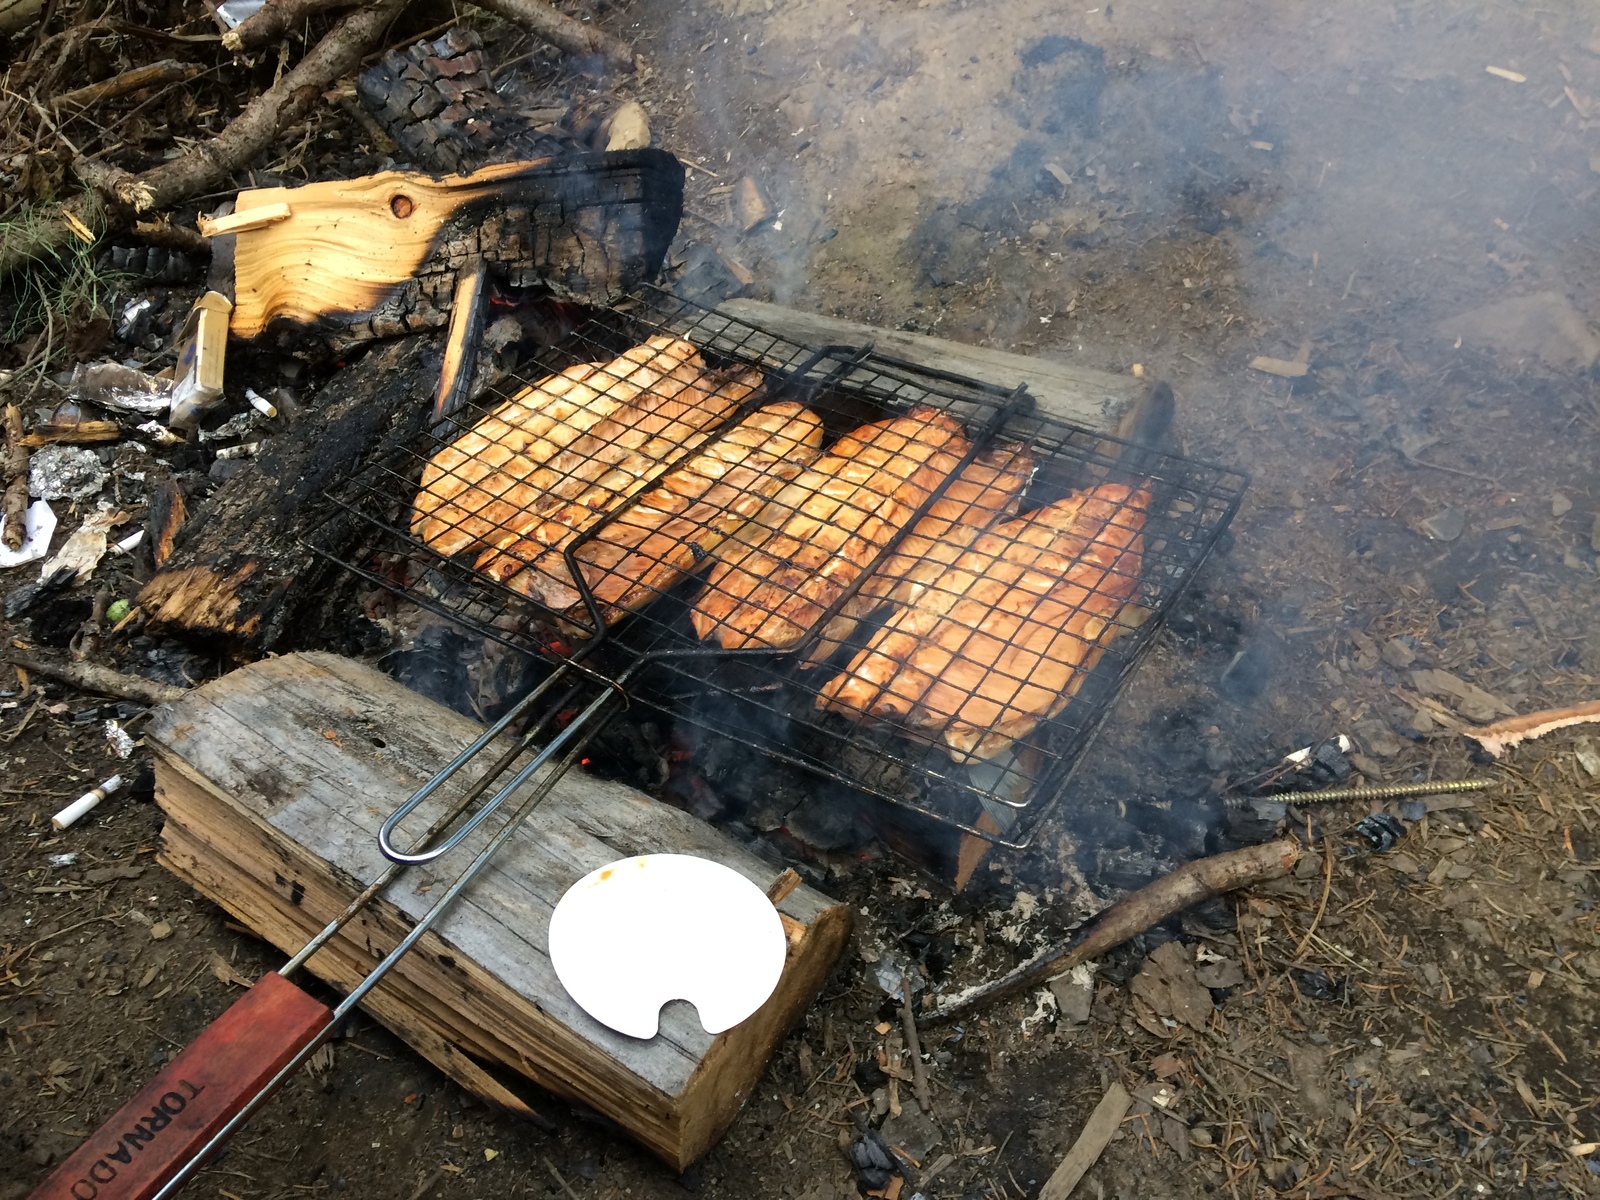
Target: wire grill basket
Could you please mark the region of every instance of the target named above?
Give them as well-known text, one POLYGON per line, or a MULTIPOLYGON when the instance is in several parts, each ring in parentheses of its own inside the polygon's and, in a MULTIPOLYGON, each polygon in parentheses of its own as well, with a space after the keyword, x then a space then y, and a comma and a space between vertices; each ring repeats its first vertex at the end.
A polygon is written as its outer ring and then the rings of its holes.
POLYGON ((415 444, 377 458, 329 495, 335 511, 367 532, 358 552, 333 555, 343 566, 487 637, 550 659, 576 661, 638 701, 815 773, 1008 846, 1029 844, 1168 610, 1234 516, 1248 479, 1235 470, 1152 452, 1037 412, 1029 395, 907 365, 860 347, 806 348, 755 326, 652 289, 593 317, 520 378, 500 387, 415 444))

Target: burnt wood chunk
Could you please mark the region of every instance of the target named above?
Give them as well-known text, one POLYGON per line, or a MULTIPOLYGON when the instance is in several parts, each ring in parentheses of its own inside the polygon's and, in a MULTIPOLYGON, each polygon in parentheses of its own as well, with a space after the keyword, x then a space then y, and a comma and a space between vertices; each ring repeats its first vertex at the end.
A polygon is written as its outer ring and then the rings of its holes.
MULTIPOLYGON (((362 1002, 366 1009, 462 1086, 524 1116, 560 1114, 536 1088, 575 1100, 619 1125, 678 1171, 696 1161, 722 1136, 752 1092, 773 1050, 819 991, 849 935, 850 908, 801 883, 775 901, 789 945, 784 970, 773 995, 755 1014, 721 1035, 706 1034, 689 1004, 668 1005, 653 1039, 629 1038, 594 1021, 566 994, 548 957, 548 923, 556 901, 581 877, 616 860, 646 853, 689 853, 723 863, 766 891, 783 872, 690 815, 630 789, 574 771, 563 777, 418 944, 362 1002)), ((379 824, 408 794, 482 731, 475 723, 415 694, 369 666, 317 652, 263 660, 203 686, 154 714, 147 736, 156 756, 156 795, 166 815, 160 862, 286 952, 298 948, 389 866, 376 844, 379 824)), ((495 831, 498 818, 441 861, 410 869, 310 961, 308 970, 346 991, 407 932, 495 831)), ((470 786, 466 778, 449 781, 405 826, 414 833, 428 826, 470 786)))
POLYGON ((354 534, 318 500, 325 488, 351 473, 367 456, 411 440, 420 432, 432 398, 434 376, 422 368, 425 339, 413 336, 379 347, 335 376, 295 427, 272 438, 255 461, 223 484, 178 531, 165 565, 140 593, 138 600, 152 627, 216 639, 239 651, 261 651, 279 644, 299 616, 319 600, 317 583, 329 568, 302 540, 314 527, 331 548, 346 548, 354 534))
POLYGON ((493 162, 550 157, 575 148, 571 140, 542 133, 496 91, 476 32, 453 28, 437 38, 419 42, 404 50, 392 50, 357 78, 357 96, 415 165, 437 172, 466 172, 493 162))
POLYGON ((229 331, 238 338, 255 339, 283 322, 294 337, 308 326, 321 329, 336 346, 444 326, 459 271, 480 260, 492 278, 514 287, 540 286, 561 299, 600 305, 611 304, 657 273, 681 217, 684 167, 664 150, 637 151, 573 154, 552 160, 507 163, 483 168, 470 175, 438 177, 399 171, 288 188, 253 189, 240 193, 234 213, 211 224, 214 232, 233 234, 234 305, 229 331))

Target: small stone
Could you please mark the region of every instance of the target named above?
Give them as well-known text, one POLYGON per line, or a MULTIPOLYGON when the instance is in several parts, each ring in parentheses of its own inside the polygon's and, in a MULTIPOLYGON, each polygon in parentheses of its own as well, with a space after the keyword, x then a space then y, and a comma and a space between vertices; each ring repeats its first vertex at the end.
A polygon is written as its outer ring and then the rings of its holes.
POLYGON ((163 920, 150 925, 150 936, 152 940, 161 941, 171 937, 174 931, 170 923, 163 920))
POLYGON ((1453 541, 1463 533, 1465 528, 1465 518, 1459 511, 1447 509, 1428 518, 1421 522, 1421 529, 1431 539, 1447 542, 1453 541))
POLYGON ((1384 662, 1397 669, 1408 669, 1416 660, 1416 653, 1401 639, 1396 638, 1385 642, 1380 649, 1380 654, 1384 662))
POLYGON ((1585 740, 1578 743, 1575 749, 1575 756, 1578 763, 1591 777, 1600 778, 1600 753, 1591 742, 1585 740))
POLYGON ((1557 492, 1552 495, 1551 504, 1551 516, 1558 518, 1563 516, 1572 509, 1573 503, 1565 494, 1557 492))
POLYGON ((1390 869, 1402 874, 1411 875, 1417 874, 1420 868, 1418 863, 1408 855, 1401 853, 1396 853, 1388 856, 1383 860, 1390 869))
POLYGON ((1093 975, 1086 966, 1079 965, 1071 971, 1050 980, 1049 987, 1056 1000, 1061 1022, 1071 1025, 1082 1025, 1087 1023, 1093 1001, 1093 975))
POLYGON ((1209 1147, 1214 1144, 1214 1137, 1209 1127, 1202 1125, 1194 1125, 1189 1130, 1189 1140, 1192 1146, 1209 1147))
POLYGON ((1391 758, 1396 756, 1400 753, 1402 748, 1400 743, 1397 739, 1386 732, 1376 732, 1366 736, 1365 741, 1367 750, 1380 758, 1391 758))
POLYGON ((1414 799, 1400 800, 1398 807, 1401 818, 1408 822, 1417 822, 1424 818, 1429 812, 1426 800, 1414 799))
POLYGON ((1412 711, 1409 723, 1418 733, 1425 735, 1433 733, 1437 730, 1437 725, 1432 715, 1425 709, 1419 708, 1412 711))

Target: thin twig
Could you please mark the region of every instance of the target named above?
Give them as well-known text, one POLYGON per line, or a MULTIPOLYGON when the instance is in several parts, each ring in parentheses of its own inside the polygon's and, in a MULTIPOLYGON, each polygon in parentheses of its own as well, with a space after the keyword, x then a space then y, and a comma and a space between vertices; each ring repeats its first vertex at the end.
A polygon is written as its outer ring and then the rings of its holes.
POLYGON ((1325 913, 1331 890, 1333 852, 1324 833, 1323 842, 1324 876, 1320 901, 1312 922, 1296 949, 1294 959, 1297 962, 1301 961, 1311 940, 1325 913))
POLYGON ((542 1160, 550 1173, 562 1190, 570 1200, 581 1200, 548 1157, 544 1157, 542 1160))
POLYGON ((911 998, 912 994, 909 977, 902 974, 901 986, 902 994, 901 1019, 907 1048, 911 1056, 914 1094, 925 1116, 931 1116, 931 1097, 926 1069, 922 1059, 922 1051, 911 998))

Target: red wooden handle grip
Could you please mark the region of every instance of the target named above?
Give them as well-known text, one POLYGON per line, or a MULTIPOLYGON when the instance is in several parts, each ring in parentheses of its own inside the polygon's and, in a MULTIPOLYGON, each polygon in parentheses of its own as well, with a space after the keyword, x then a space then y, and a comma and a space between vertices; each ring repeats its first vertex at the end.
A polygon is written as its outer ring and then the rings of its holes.
POLYGON ((32 1194, 31 1200, 147 1200, 169 1181, 244 1104, 297 1054, 327 1028, 333 1013, 275 972, 265 976, 211 1024, 132 1099, 114 1114, 32 1194))

